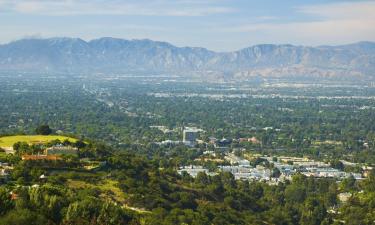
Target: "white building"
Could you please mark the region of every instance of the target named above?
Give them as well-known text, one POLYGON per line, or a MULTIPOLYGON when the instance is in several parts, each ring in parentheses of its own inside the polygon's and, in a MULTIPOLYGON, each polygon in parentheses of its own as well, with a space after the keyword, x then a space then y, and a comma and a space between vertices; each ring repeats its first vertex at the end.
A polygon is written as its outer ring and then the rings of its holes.
POLYGON ((216 175, 216 173, 213 173, 209 172, 209 170, 202 167, 203 166, 197 166, 192 165, 188 166, 180 167, 181 168, 177 171, 180 175, 184 172, 188 173, 188 174, 194 178, 201 172, 205 173, 210 176, 216 175))

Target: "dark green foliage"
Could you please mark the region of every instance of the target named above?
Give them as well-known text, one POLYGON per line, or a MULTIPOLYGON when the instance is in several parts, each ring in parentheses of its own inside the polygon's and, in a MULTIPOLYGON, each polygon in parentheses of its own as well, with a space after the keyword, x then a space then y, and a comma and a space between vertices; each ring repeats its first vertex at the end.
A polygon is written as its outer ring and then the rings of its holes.
POLYGON ((31 225, 37 225, 48 224, 48 220, 42 215, 36 212, 34 212, 28 209, 17 209, 10 212, 4 216, 0 218, 0 224, 3 225, 26 225, 24 224, 31 225))
POLYGON ((37 133, 35 134, 44 135, 50 135, 52 133, 52 129, 48 126, 50 125, 42 125, 38 127, 37 127, 35 131, 37 133))
POLYGON ((359 182, 349 178, 343 181, 338 186, 335 180, 308 178, 300 174, 296 174, 291 182, 271 186, 260 182, 236 181, 231 173, 224 172, 212 177, 200 172, 195 180, 186 174, 180 175, 176 174, 173 166, 160 168, 158 161, 150 160, 143 156, 126 151, 120 153, 114 152, 104 145, 92 143, 84 148, 88 155, 91 151, 96 152, 99 148, 106 151, 92 155, 108 162, 99 171, 87 174, 83 176, 79 170, 80 166, 70 159, 63 160, 58 167, 71 168, 70 172, 49 175, 48 179, 44 181, 39 180, 40 174, 48 172, 47 168, 52 167, 46 162, 16 162, 12 177, 19 185, 28 185, 34 183, 39 183, 39 187, 25 188, 11 188, 18 196, 16 200, 10 200, 10 189, 0 188, 1 213, 0 223, 21 224, 30 219, 36 224, 140 224, 142 220, 147 224, 220 224, 259 224, 263 223, 289 225, 305 224, 309 225, 322 224, 332 224, 336 221, 342 220, 350 224, 357 224, 353 221, 362 221, 358 224, 370 224, 375 206, 375 193, 373 188, 374 174, 370 175, 369 179, 359 182), (117 186, 127 195, 126 202, 121 202, 113 197, 113 192, 100 190, 100 183, 108 179, 118 181, 117 186), (340 203, 337 198, 338 193, 344 191, 350 191, 356 193, 347 204, 340 203), (88 183, 94 187, 73 189, 66 186, 71 179, 88 183), (123 204, 150 212, 141 213, 122 207, 123 204), (340 214, 328 213, 332 209, 340 210, 340 214), (359 187, 366 191, 362 194, 358 194, 359 187), (21 214, 18 218, 14 218, 17 213, 21 214))
POLYGON ((336 160, 331 161, 331 163, 330 163, 332 167, 338 169, 342 171, 344 170, 344 164, 340 161, 336 159, 336 160))
POLYGON ((0 187, 0 216, 4 215, 5 214, 10 210, 13 208, 14 204, 12 200, 11 199, 11 195, 9 191, 5 188, 4 187, 0 187))

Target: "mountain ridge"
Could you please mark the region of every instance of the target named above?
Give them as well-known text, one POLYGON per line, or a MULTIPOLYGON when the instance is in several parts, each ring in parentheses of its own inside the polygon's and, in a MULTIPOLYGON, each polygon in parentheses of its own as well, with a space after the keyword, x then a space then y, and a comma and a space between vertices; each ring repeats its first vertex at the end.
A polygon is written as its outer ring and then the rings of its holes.
POLYGON ((316 47, 286 44, 265 44, 255 45, 235 51, 223 52, 218 52, 199 47, 178 47, 166 42, 155 41, 147 39, 136 39, 130 40, 117 38, 105 37, 86 41, 80 38, 56 37, 47 39, 33 38, 23 39, 0 45, 0 70, 5 71, 63 72, 113 72, 118 73, 130 71, 157 72, 166 72, 187 74, 191 72, 202 74, 208 73, 221 74, 238 79, 244 79, 254 76, 268 77, 297 76, 333 77, 366 78, 375 78, 375 42, 364 41, 346 45, 330 46, 324 45, 316 47))

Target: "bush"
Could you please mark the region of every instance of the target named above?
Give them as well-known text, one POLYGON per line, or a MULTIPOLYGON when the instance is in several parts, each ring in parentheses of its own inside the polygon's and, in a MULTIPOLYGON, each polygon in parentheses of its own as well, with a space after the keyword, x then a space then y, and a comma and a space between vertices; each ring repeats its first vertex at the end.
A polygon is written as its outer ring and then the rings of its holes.
POLYGON ((36 129, 36 133, 40 135, 50 135, 52 133, 52 129, 47 125, 42 125, 37 128, 36 129))

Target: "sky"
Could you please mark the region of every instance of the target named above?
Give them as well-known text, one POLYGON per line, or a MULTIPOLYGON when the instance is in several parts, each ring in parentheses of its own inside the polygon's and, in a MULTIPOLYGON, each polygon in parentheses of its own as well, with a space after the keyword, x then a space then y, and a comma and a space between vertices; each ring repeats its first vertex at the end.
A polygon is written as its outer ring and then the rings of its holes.
POLYGON ((288 44, 313 46, 322 45, 337 45, 365 41, 375 41, 375 1, 313 0, 0 0, 0 43, 2 44, 24 38, 75 37, 90 40, 102 37, 112 37, 128 39, 149 39, 168 42, 177 46, 184 46, 203 47, 218 51, 232 51, 253 45, 269 43, 276 44, 288 44))

